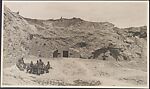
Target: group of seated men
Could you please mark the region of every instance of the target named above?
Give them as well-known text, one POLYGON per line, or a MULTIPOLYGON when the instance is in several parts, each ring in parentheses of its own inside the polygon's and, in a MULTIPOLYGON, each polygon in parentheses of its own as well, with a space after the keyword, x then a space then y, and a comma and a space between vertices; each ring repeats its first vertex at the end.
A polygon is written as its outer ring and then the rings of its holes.
POLYGON ((20 70, 22 70, 26 69, 27 71, 27 73, 37 74, 38 75, 46 73, 44 72, 49 73, 49 69, 51 68, 50 65, 49 60, 46 65, 44 63, 41 59, 37 60, 38 61, 34 64, 32 60, 29 64, 24 63, 23 57, 22 59, 18 60, 18 65, 16 66, 18 66, 20 70))
POLYGON ((39 74, 44 74, 44 72, 49 73, 50 65, 49 61, 48 60, 47 65, 43 64, 45 63, 41 61, 43 60, 39 59, 39 62, 38 59, 36 64, 33 64, 32 60, 29 66, 27 66, 27 72, 34 74, 41 75, 39 74))

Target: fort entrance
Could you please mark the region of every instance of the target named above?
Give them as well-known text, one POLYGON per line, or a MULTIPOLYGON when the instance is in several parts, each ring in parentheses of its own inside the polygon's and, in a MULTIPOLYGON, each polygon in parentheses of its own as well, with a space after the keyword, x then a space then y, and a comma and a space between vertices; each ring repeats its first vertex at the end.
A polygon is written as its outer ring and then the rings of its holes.
POLYGON ((63 57, 68 57, 69 56, 69 52, 67 51, 63 51, 63 57))

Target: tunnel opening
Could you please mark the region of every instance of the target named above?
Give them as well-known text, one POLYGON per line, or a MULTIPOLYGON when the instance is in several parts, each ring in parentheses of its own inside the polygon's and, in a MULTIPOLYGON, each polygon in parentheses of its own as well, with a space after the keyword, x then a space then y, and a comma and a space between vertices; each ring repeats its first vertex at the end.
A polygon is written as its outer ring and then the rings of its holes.
POLYGON ((63 51, 63 57, 68 57, 69 56, 69 52, 67 51, 63 51))

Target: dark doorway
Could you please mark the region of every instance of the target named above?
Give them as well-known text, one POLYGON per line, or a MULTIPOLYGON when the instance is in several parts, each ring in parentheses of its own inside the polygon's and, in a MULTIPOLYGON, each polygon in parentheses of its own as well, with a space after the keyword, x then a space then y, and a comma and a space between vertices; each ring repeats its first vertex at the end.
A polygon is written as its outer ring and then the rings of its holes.
POLYGON ((68 51, 63 51, 63 57, 68 57, 68 51))

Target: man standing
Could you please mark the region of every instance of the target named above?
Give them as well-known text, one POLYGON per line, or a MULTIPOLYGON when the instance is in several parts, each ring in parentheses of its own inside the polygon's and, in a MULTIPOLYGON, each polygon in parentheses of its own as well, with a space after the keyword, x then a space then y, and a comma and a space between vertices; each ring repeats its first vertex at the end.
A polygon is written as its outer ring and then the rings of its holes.
POLYGON ((33 62, 32 60, 30 64, 28 69, 27 67, 27 73, 29 70, 29 73, 33 73, 33 65, 34 67, 33 62))
POLYGON ((49 61, 48 60, 46 67, 45 65, 45 69, 46 73, 49 73, 50 65, 49 61))
POLYGON ((40 58, 39 60, 39 73, 42 74, 44 73, 44 64, 40 58))
POLYGON ((34 74, 40 75, 39 68, 39 61, 37 59, 37 62, 34 67, 33 70, 34 68, 34 74))

